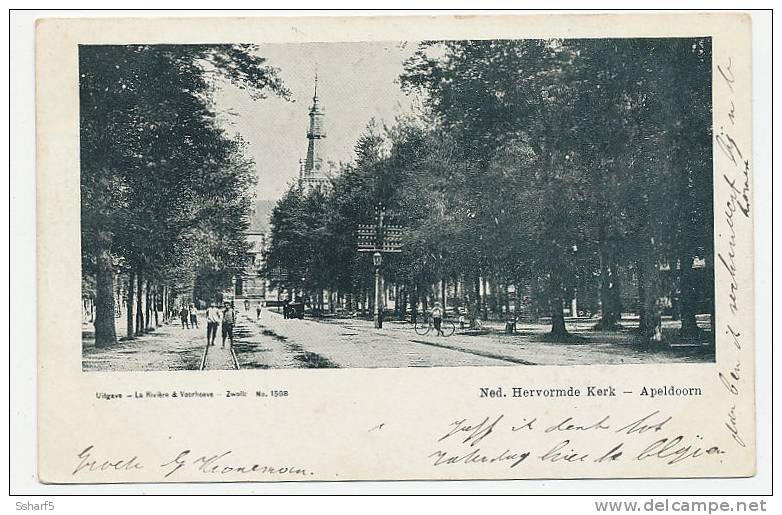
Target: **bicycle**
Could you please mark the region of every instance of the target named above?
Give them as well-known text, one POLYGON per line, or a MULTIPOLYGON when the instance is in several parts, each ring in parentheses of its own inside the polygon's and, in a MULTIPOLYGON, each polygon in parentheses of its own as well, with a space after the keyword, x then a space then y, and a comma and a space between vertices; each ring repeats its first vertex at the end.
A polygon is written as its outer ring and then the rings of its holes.
MULTIPOLYGON (((415 322, 414 330, 419 336, 423 336, 427 334, 431 331, 435 331, 432 318, 427 316, 423 322, 419 320, 415 322)), ((447 337, 453 335, 455 331, 455 325, 453 321, 442 318, 441 327, 442 336, 447 337)))

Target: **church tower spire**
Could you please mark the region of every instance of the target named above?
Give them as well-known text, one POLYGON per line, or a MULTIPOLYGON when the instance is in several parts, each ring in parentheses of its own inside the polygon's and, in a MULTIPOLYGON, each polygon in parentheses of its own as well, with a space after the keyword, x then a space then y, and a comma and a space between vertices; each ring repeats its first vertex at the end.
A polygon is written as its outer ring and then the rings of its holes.
POLYGON ((328 178, 324 175, 322 152, 322 145, 321 140, 326 139, 326 133, 324 127, 325 112, 319 101, 318 94, 318 76, 316 71, 314 83, 314 93, 312 99, 312 104, 309 110, 309 127, 306 135, 308 140, 308 145, 306 157, 300 173, 300 179, 304 187, 320 187, 328 184, 328 178))

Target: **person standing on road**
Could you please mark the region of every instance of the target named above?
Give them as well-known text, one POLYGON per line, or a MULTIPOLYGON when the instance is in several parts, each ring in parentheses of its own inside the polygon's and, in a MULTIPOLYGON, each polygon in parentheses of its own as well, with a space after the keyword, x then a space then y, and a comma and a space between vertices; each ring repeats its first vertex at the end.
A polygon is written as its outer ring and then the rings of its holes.
POLYGON ((244 302, 244 306, 245 312, 249 311, 250 305, 250 301, 247 299, 245 299, 244 302))
POLYGON ((222 312, 217 308, 217 304, 213 301, 208 309, 206 314, 207 322, 207 345, 214 345, 216 337, 218 325, 222 322, 222 312))
POLYGON ((262 310, 262 303, 260 300, 256 308, 257 320, 260 320, 260 318, 262 310))
POLYGON ((440 302, 435 302, 433 309, 432 307, 431 316, 433 321, 433 325, 436 331, 436 336, 445 336, 441 328, 442 324, 443 310, 440 302))
POLYGON ((189 312, 186 306, 183 304, 179 313, 180 318, 182 327, 184 329, 189 329, 189 324, 188 320, 189 312))
POLYGON ((222 347, 225 346, 226 337, 228 337, 230 342, 231 347, 233 344, 233 330, 237 317, 237 313, 233 305, 235 304, 226 302, 222 314, 222 347))
POLYGON ((196 308, 194 304, 192 302, 189 307, 190 323, 191 327, 196 328, 198 328, 198 313, 196 308))

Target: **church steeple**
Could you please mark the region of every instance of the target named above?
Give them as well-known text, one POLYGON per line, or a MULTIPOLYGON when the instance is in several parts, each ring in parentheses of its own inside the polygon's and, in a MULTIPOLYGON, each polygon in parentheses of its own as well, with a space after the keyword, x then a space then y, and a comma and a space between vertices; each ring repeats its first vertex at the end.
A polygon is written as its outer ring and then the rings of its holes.
POLYGON ((319 99, 317 94, 318 78, 316 73, 315 78, 314 94, 312 98, 312 105, 309 111, 310 122, 309 129, 307 133, 307 137, 311 142, 318 139, 325 138, 326 134, 323 126, 324 112, 319 102, 319 99))
POLYGON ((300 173, 301 182, 306 186, 321 186, 328 183, 328 178, 324 175, 323 164, 323 159, 321 155, 321 140, 326 138, 326 133, 324 127, 324 122, 325 112, 319 101, 318 94, 318 76, 316 71, 314 83, 314 93, 312 99, 312 104, 309 110, 309 127, 307 132, 308 146, 306 157, 300 173))

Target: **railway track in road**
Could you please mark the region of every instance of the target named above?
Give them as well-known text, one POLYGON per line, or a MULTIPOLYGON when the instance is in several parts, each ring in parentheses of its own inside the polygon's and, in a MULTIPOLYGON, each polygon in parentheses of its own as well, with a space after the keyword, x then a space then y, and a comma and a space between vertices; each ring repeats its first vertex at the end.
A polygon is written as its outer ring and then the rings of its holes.
POLYGON ((214 345, 205 345, 200 364, 200 370, 236 370, 240 369, 234 349, 230 344, 226 347, 214 345))

